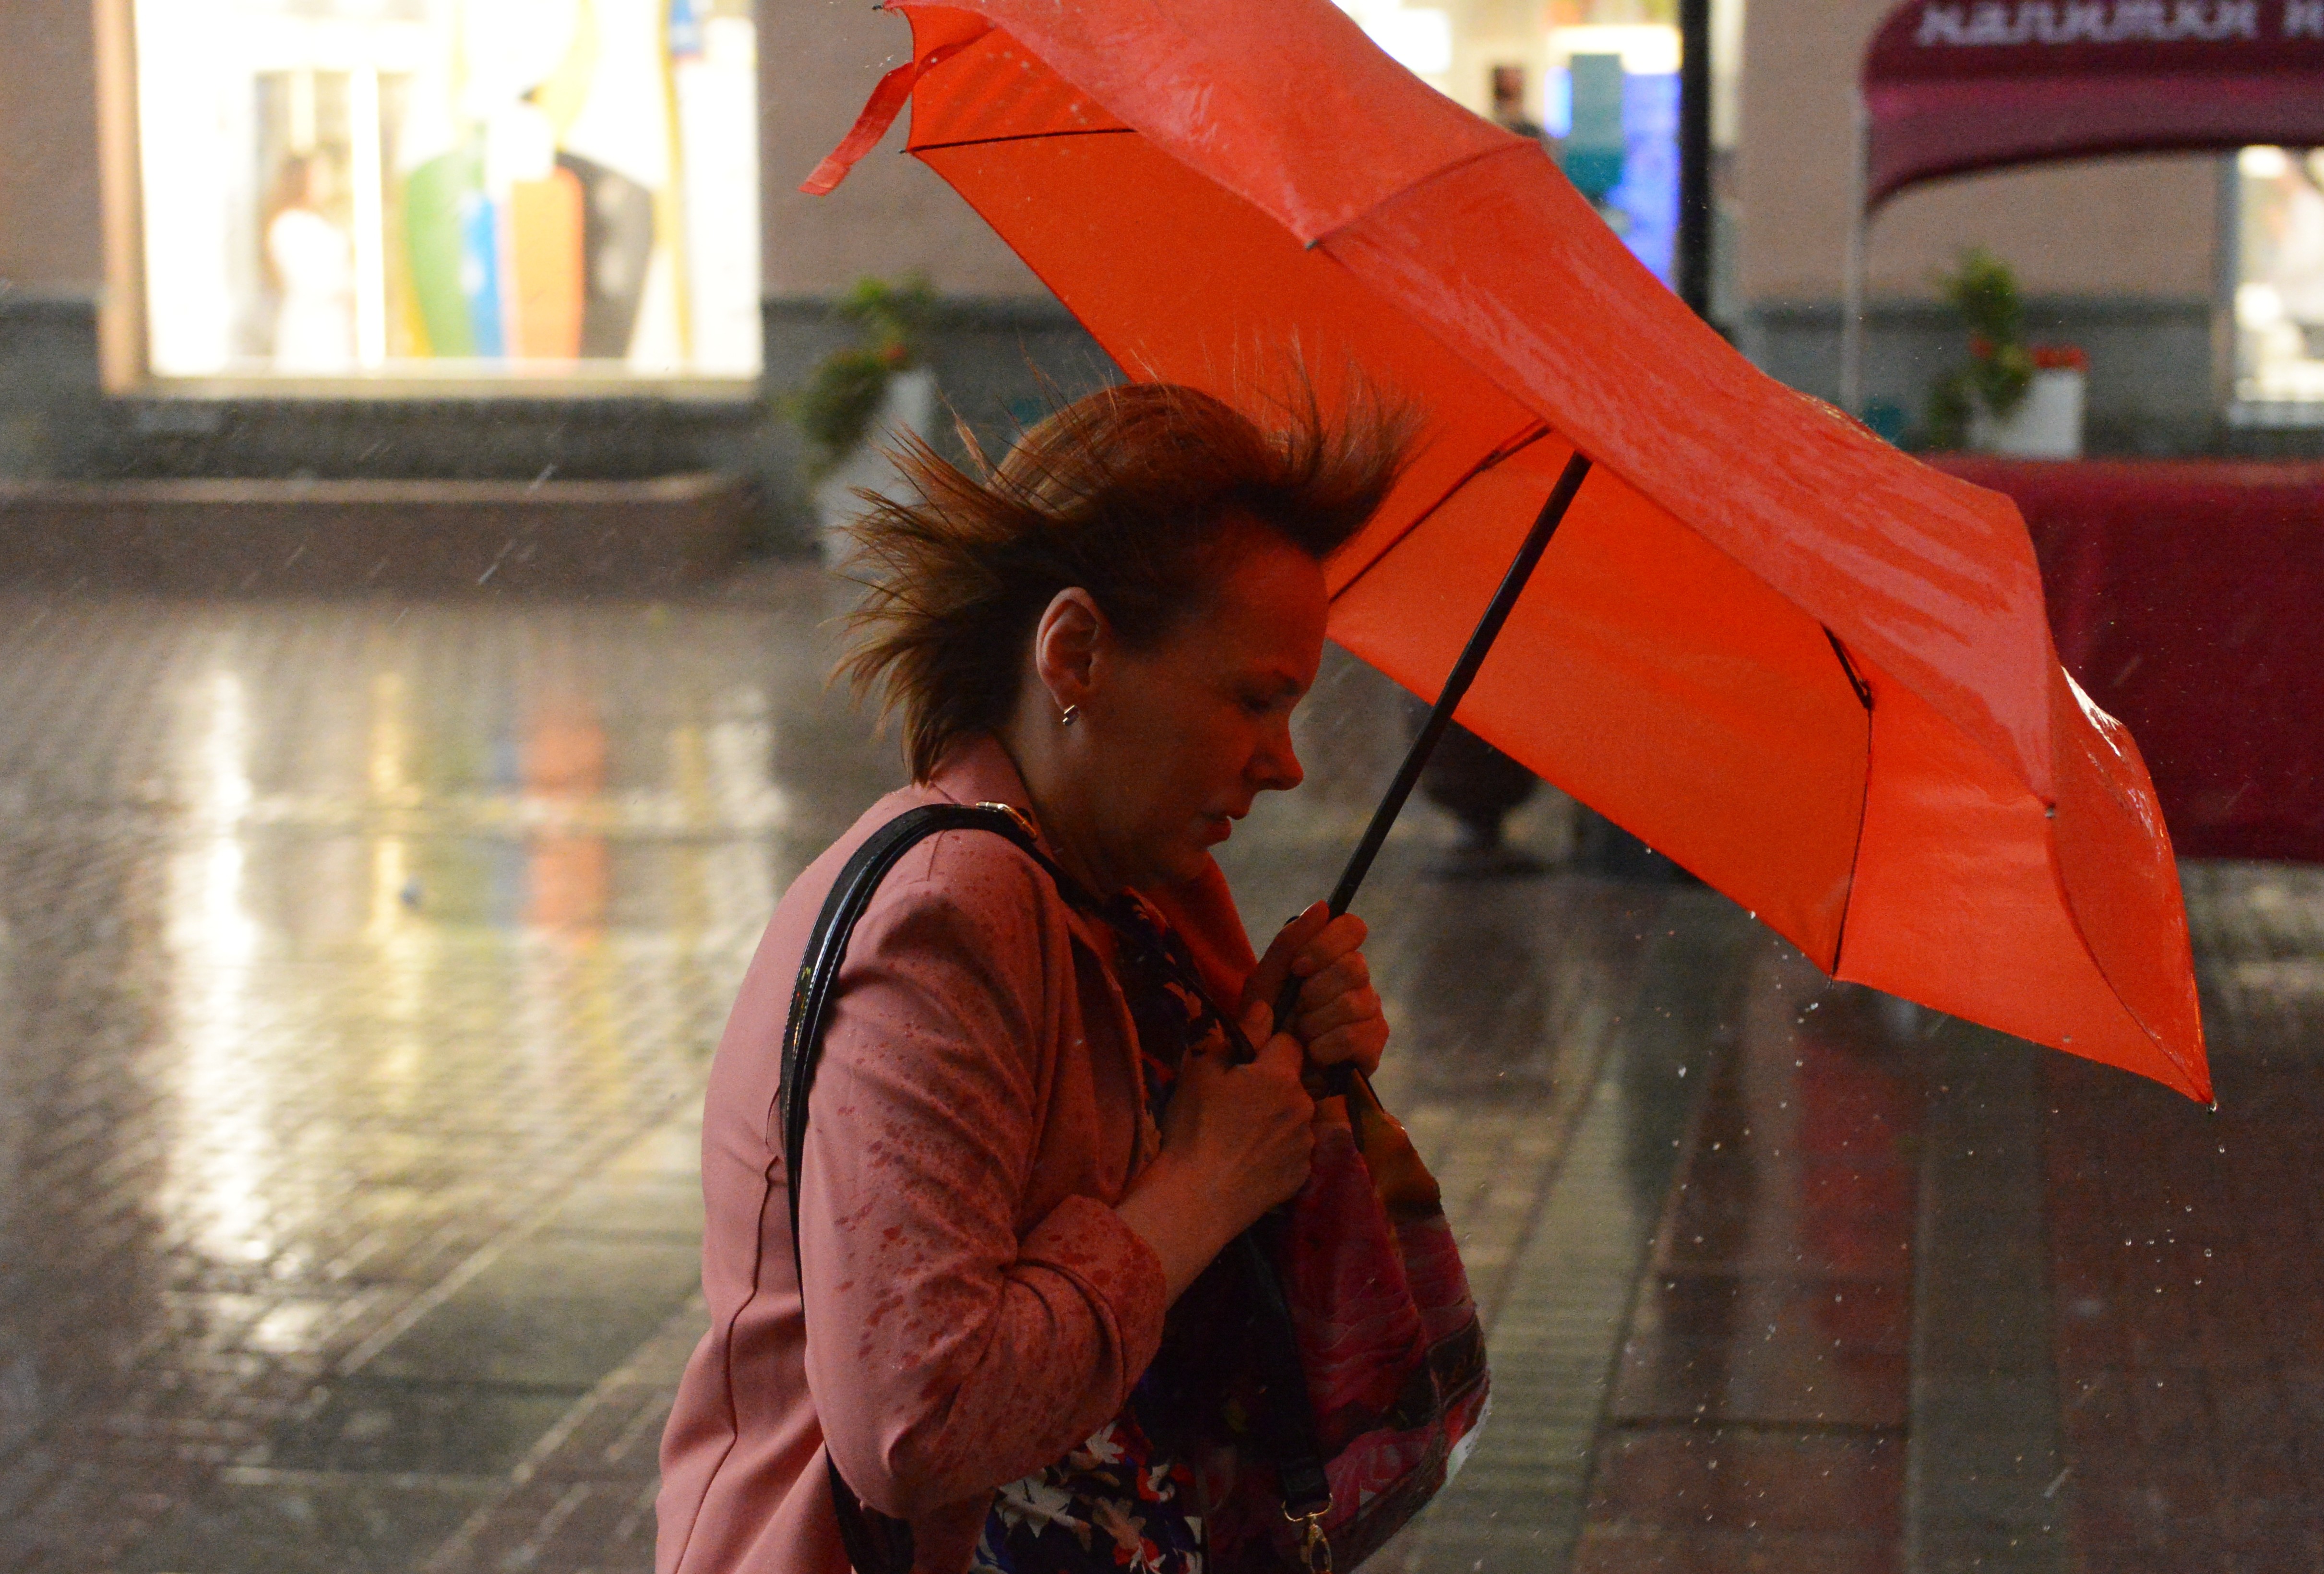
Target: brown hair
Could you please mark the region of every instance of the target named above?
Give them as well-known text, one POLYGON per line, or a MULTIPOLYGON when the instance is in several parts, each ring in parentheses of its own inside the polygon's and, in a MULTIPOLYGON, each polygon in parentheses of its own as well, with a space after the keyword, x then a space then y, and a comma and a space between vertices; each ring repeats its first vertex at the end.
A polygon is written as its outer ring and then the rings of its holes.
POLYGON ((1413 423, 1403 413, 1360 391, 1339 423, 1327 422, 1303 379, 1298 398, 1277 400, 1285 419, 1272 433, 1211 394, 1169 383, 1114 386, 1073 402, 1025 432, 997 467, 978 463, 973 474, 944 460, 923 442, 907 437, 896 456, 916 497, 875 499, 853 529, 853 575, 869 594, 849 621, 852 640, 840 667, 859 688, 883 686, 885 708, 901 711, 907 761, 916 779, 925 779, 963 737, 1001 727, 1016 707, 1025 652, 1041 613, 1062 589, 1084 588, 1132 649, 1149 648, 1203 603, 1203 590, 1243 528, 1263 528, 1320 561, 1353 536, 1379 507, 1403 468, 1413 423))

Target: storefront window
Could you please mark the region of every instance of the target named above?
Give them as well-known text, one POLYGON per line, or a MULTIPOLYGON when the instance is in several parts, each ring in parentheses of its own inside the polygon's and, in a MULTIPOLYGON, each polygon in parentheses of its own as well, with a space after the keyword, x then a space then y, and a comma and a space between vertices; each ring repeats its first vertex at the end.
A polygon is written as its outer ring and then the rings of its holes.
POLYGON ((138 0, 135 13, 149 365, 156 377, 180 379, 540 381, 752 378, 760 367, 754 32, 749 0, 138 0))
POLYGON ((1401 5, 1398 0, 1338 0, 1383 50, 1448 97, 1515 130, 1542 136, 1563 166, 1641 261, 1667 283, 1673 279, 1678 211, 1678 127, 1680 40, 1674 0, 1550 0, 1546 5, 1512 5, 1499 0, 1448 0, 1437 5, 1401 5))
POLYGON ((2239 232, 2234 317, 2237 327, 2236 395, 2244 406, 2289 406, 2280 413, 2306 421, 2324 421, 2324 152, 2260 146, 2243 149, 2237 159, 2239 232))

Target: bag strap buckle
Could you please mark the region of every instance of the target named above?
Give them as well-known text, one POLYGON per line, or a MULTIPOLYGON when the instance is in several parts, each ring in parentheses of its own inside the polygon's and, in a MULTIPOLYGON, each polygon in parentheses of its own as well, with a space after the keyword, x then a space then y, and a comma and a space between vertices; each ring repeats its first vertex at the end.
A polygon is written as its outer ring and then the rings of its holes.
POLYGON ((996 801, 982 801, 973 805, 979 810, 1001 812, 1015 823, 1029 842, 1038 840, 1038 829, 1027 813, 1012 805, 996 801))
POLYGON ((1283 1512, 1286 1520, 1300 1529, 1299 1555, 1308 1574, 1333 1574, 1333 1553, 1322 1523, 1329 1506, 1304 1514, 1296 1514, 1286 1505, 1283 1512))

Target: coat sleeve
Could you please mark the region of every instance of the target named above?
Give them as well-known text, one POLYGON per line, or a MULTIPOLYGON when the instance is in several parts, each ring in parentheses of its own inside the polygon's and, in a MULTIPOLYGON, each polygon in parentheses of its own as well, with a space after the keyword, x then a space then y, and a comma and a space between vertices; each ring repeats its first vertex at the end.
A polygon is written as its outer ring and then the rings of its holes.
POLYGON ((1038 1146, 1045 1047, 1062 1028, 1065 979, 1047 981, 1071 960, 1062 918, 1032 864, 998 838, 945 835, 894 871, 857 929, 835 1000, 799 1171, 808 1384, 830 1452, 851 1487, 872 1508, 908 1520, 984 1492, 1052 1463, 1118 1413, 1158 1345, 1167 1291, 1158 1258, 1107 1204, 1072 1196, 1019 1236, 1019 1214, 1038 1146))

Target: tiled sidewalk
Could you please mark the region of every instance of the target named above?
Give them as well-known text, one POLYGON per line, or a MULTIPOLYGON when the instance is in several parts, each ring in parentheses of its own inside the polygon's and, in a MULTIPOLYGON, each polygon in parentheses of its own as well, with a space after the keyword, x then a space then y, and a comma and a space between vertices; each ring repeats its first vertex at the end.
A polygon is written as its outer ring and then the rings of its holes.
POLYGON ((702 1065, 774 891, 892 767, 858 744, 808 766, 833 715, 809 629, 824 611, 816 585, 793 578, 694 607, 10 599, 0 609, 0 1569, 408 1572, 495 1491, 507 1470, 693 1293, 698 1213, 691 1144, 656 1149, 653 1134, 698 1100, 702 1065))
POLYGON ((1641 1285, 1600 1440, 1591 1507, 1573 1569, 1608 1574, 1617 1570, 1892 1569, 1901 1536, 1915 1193, 1912 1152, 1921 1101, 1906 1051, 1888 1043, 1864 995, 1835 991, 1794 953, 1762 943, 1754 947, 1738 1038, 1717 1061, 1641 1285))
POLYGON ((2324 870, 2218 865, 2190 871, 2188 882, 2213 1038, 2217 1112, 2061 1058, 2046 1065, 2052 1245, 2057 1299, 2056 1359, 2075 1541, 2091 1574, 2201 1570, 2324 1571, 2324 870))
MULTIPOLYGON (((0 1570, 193 1574, 560 1574, 648 1569, 659 1418, 695 1330, 692 1105, 734 980, 781 884, 896 773, 890 753, 821 682, 829 606, 816 575, 780 569, 685 605, 0 600, 0 1570)), ((2313 1137, 2324 1110, 2324 871, 2194 865, 2186 871, 2223 1104, 2216 1115, 2133 1081, 1832 985, 1713 893, 1571 874, 1479 886, 1426 880, 1425 812, 1392 840, 1362 903, 1398 1040, 1380 1085, 1439 1174, 1489 1325, 1497 1408, 1467 1472, 1375 1567, 1390 1574, 1669 1570, 2324 1570, 2324 1224, 2313 1137)), ((1403 741, 1406 710, 1377 677, 1337 661, 1301 722, 1311 786, 1246 823, 1226 860, 1255 929, 1325 887, 1403 741)), ((1520 816, 1520 839, 1554 852, 1563 825, 1547 800, 1520 816)))
POLYGON ((659 1483, 657 1459, 660 1432, 687 1359, 706 1324, 698 1300, 678 1312, 540 1437, 502 1487, 426 1560, 423 1574, 503 1574, 507 1569, 651 1569, 655 1533, 653 1500, 659 1483))

